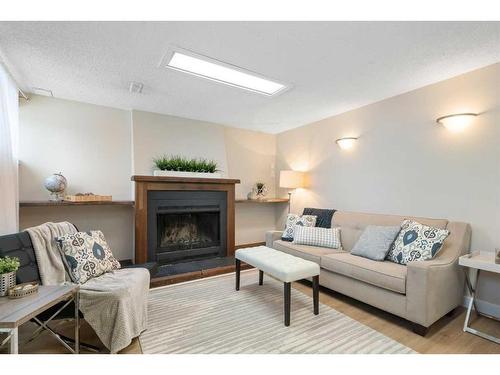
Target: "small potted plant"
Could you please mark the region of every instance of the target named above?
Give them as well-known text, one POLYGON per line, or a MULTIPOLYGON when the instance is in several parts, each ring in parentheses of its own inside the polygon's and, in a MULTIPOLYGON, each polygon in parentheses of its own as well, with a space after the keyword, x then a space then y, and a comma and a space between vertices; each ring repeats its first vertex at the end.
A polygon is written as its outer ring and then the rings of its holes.
POLYGON ((19 259, 15 257, 5 257, 0 259, 0 296, 5 296, 11 287, 15 286, 16 282, 16 272, 20 265, 19 259))
POLYGON ((268 190, 266 185, 262 182, 257 182, 254 187, 257 199, 265 199, 268 190))
POLYGON ((211 178, 220 178, 221 176, 220 172, 217 168, 218 166, 215 161, 200 158, 196 159, 197 158, 190 159, 177 155, 170 156, 164 155, 153 160, 155 168, 152 175, 157 176, 188 177, 211 178))

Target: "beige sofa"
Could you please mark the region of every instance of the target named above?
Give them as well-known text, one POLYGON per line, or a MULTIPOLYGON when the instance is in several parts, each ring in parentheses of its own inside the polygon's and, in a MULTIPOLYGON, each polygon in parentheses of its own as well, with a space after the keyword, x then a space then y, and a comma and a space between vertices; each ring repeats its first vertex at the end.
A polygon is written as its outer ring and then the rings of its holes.
POLYGON ((332 225, 340 227, 342 250, 294 244, 280 240, 282 231, 271 231, 266 233, 266 246, 315 262, 321 266, 320 285, 341 293, 406 319, 413 323, 414 331, 424 336, 429 326, 442 317, 453 310, 462 303, 464 292, 464 281, 463 274, 458 266, 458 257, 469 252, 471 233, 471 227, 468 223, 453 222, 443 219, 437 219, 403 216, 357 213, 337 211, 333 216, 332 225), (405 218, 411 218, 423 224, 448 229, 450 233, 441 250, 435 258, 428 261, 412 262, 405 266, 387 261, 379 262, 350 254, 350 251, 367 225, 380 225, 385 226, 400 225, 405 218))

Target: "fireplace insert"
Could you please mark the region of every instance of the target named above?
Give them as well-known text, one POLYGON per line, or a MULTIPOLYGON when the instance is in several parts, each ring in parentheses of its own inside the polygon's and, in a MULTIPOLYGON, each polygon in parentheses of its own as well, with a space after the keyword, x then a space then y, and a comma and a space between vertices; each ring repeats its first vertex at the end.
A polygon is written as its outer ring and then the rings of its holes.
POLYGON ((159 265, 195 261, 226 256, 227 204, 226 192, 210 191, 148 191, 148 261, 158 262, 159 265))

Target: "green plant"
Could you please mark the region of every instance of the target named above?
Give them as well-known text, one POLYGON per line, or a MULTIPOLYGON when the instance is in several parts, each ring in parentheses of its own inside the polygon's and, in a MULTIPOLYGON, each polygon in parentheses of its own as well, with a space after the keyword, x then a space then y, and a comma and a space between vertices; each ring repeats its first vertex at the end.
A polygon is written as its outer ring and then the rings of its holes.
POLYGON ((0 274, 11 273, 9 272, 17 271, 20 265, 19 259, 16 257, 3 257, 5 258, 0 258, 0 274))
POLYGON ((213 173, 217 172, 217 163, 214 161, 200 158, 196 159, 190 159, 177 155, 164 155, 153 160, 156 167, 161 170, 175 171, 192 172, 200 172, 213 173))

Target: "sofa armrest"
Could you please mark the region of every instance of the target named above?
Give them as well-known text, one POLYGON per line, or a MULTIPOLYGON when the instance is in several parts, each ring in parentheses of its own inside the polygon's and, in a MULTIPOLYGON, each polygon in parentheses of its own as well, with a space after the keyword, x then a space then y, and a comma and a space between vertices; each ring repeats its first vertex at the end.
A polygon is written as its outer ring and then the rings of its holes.
POLYGON ((464 223, 450 222, 447 228, 451 233, 443 244, 443 248, 434 260, 410 262, 407 266, 407 283, 406 287, 407 305, 407 318, 411 321, 427 327, 458 306, 462 303, 464 294, 464 275, 458 264, 458 258, 462 255, 468 253, 470 248, 471 229, 469 224, 464 223))
POLYGON ((275 230, 271 231, 267 231, 265 237, 266 246, 272 248, 273 246, 274 241, 281 239, 283 231, 278 231, 275 230))

